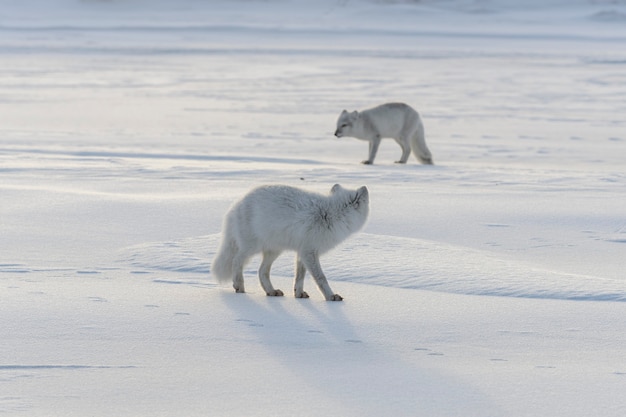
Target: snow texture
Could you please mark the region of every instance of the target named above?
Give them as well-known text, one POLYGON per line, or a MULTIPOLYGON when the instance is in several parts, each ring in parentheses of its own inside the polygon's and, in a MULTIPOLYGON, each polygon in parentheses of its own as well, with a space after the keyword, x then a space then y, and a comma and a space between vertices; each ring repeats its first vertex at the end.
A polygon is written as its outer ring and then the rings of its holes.
MULTIPOLYGON (((626 119, 626 2, 609 0, 514 0, 332 1, 0 0, 0 365, 0 415, 13 416, 269 416, 622 416, 626 414, 626 119), (285 184, 325 194, 335 182, 349 188, 368 186, 371 212, 365 228, 320 260, 332 287, 345 298, 341 303, 324 302, 309 275, 304 282, 311 299, 266 297, 256 276, 260 259, 256 256, 245 269, 246 295, 211 280, 210 266, 219 242, 223 216, 232 203, 258 184, 285 184), (366 142, 332 136, 339 112, 368 108, 386 102, 406 102, 420 112, 436 166, 393 164, 401 150, 392 140, 383 141, 374 165, 365 167, 366 142)), ((291 295, 294 255, 285 252, 274 264, 271 282, 291 295)))

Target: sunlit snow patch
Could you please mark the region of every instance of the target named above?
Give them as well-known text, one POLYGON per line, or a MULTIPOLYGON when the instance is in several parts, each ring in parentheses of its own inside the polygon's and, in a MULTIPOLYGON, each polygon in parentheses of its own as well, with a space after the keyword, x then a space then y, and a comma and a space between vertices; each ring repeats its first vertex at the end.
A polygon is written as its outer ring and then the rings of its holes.
MULTIPOLYGON (((626 282, 593 276, 573 274, 536 268, 514 260, 509 260, 488 252, 423 240, 362 233, 348 241, 332 252, 322 257, 322 265, 326 274, 331 281, 346 281, 399 288, 427 290, 460 294, 599 301, 626 301, 626 282)), ((130 247, 124 250, 121 258, 123 262, 137 269, 207 274, 207 280, 211 280, 210 273, 210 264, 219 243, 219 235, 211 235, 172 242, 157 242, 130 247)), ((272 269, 273 276, 293 276, 294 254, 286 252, 276 261, 272 269)), ((245 275, 251 286, 254 281, 259 263, 258 255, 246 266, 245 275)))

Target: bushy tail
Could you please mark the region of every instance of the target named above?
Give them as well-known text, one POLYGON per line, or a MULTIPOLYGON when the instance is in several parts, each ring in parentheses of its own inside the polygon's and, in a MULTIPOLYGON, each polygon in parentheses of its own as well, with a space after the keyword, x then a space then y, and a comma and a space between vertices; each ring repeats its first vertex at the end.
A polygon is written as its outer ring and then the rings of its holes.
POLYGON ((235 240, 230 237, 227 233, 223 233, 221 244, 211 266, 211 274, 221 282, 225 282, 233 279, 233 260, 238 250, 235 240))
POLYGON ((425 140, 425 136, 424 127, 420 120, 417 129, 411 138, 411 142, 410 146, 412 151, 415 156, 421 163, 431 165, 433 164, 432 156, 430 151, 427 146, 425 140))

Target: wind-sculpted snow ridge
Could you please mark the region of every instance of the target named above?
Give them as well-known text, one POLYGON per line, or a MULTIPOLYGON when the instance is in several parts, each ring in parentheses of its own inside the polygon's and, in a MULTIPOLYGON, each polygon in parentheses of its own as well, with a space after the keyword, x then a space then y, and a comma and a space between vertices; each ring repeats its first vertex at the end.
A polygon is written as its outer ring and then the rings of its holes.
POLYGON ((216 248, 218 241, 218 234, 204 237, 192 238, 179 241, 149 243, 133 246, 122 251, 121 260, 125 263, 129 264, 134 268, 140 270, 144 269, 180 272, 191 272, 209 274, 210 259, 208 255, 209 248, 216 248))
MULTIPOLYGON (((551 299, 626 302, 626 282, 594 276, 567 273, 538 268, 518 261, 509 260, 484 251, 424 240, 362 233, 346 242, 338 249, 322 258, 324 269, 330 280, 351 282, 407 289, 416 289, 459 294, 551 299)), ((130 247, 123 251, 122 260, 137 269, 197 273, 206 274, 209 280, 209 265, 219 241, 219 235, 211 235, 174 242, 159 242, 130 247)), ((272 270, 274 276, 293 277, 293 254, 287 251, 275 263, 272 270)), ((260 259, 256 256, 248 266, 244 274, 250 286, 258 284, 256 272, 260 259)), ((308 276, 305 286, 311 288, 312 282, 308 276)))

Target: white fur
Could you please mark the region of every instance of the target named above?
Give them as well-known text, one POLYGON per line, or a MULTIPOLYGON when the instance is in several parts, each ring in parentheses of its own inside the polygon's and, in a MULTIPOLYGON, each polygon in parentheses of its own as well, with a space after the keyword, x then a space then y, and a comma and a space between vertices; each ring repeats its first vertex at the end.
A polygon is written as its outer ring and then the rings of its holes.
POLYGON ((418 160, 424 164, 433 164, 432 156, 425 142, 424 127, 418 112, 406 104, 402 103, 388 103, 361 112, 355 111, 351 113, 344 110, 338 118, 335 136, 340 137, 347 136, 369 141, 369 158, 361 163, 368 164, 373 164, 382 138, 393 138, 402 148, 401 158, 395 163, 406 163, 412 150, 418 160))
POLYGON ((297 298, 308 298, 308 294, 303 290, 303 280, 307 270, 312 275, 325 298, 330 301, 340 301, 343 297, 333 293, 321 268, 319 261, 319 256, 335 247, 349 236, 362 228, 366 221, 369 211, 369 197, 367 187, 362 187, 357 190, 346 190, 336 183, 328 196, 309 192, 294 187, 277 185, 257 187, 232 206, 225 216, 223 225, 221 245, 212 265, 212 274, 221 281, 232 279, 236 292, 244 292, 243 269, 248 260, 257 253, 263 253, 263 259, 259 269, 260 283, 268 296, 282 296, 283 292, 273 287, 270 281, 269 274, 272 263, 284 250, 297 251, 294 291, 297 298))

